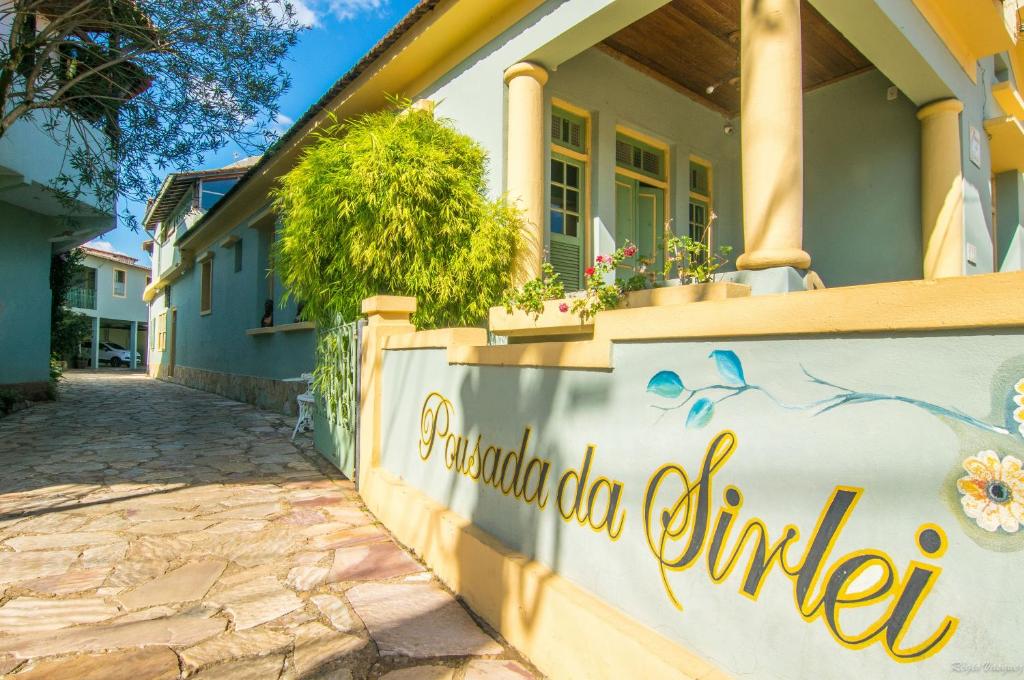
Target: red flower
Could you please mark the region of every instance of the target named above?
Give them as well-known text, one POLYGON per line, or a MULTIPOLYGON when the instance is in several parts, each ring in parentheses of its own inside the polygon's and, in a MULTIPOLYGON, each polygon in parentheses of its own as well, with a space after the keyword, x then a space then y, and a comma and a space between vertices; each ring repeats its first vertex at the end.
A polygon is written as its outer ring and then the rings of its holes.
POLYGON ((599 264, 603 264, 607 262, 605 261, 610 261, 610 259, 603 255, 599 255, 596 258, 596 262, 599 264))
POLYGON ((562 302, 559 306, 558 308, 560 312, 565 313, 569 311, 569 306, 566 302, 562 302))
POLYGON ((593 276, 595 272, 595 268, 593 267, 588 267, 585 271, 585 276, 587 277, 591 277, 593 276))
POLYGON ((637 247, 634 245, 630 245, 625 248, 623 252, 626 257, 631 257, 635 255, 637 251, 637 247))

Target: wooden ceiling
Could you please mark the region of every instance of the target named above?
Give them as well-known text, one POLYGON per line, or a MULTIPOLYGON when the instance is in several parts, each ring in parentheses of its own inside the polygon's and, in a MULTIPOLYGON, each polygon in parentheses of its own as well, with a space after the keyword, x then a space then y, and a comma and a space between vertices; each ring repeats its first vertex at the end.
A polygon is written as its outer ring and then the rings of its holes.
MULTIPOLYGON (((736 116, 740 110, 739 57, 740 0, 674 0, 611 36, 598 46, 603 51, 728 117, 736 116)), ((803 82, 806 91, 872 68, 869 61, 806 1, 802 0, 803 82)))

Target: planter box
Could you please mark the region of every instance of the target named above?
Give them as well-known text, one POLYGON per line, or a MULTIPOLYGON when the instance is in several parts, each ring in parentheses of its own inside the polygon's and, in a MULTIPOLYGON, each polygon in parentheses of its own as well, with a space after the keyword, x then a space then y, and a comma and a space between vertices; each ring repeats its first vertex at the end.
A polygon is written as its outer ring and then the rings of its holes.
POLYGON ((572 301, 562 300, 551 300, 544 303, 544 310, 537 319, 524 312, 517 310, 511 314, 507 313, 504 307, 491 307, 489 315, 489 329, 494 335, 513 337, 536 336, 588 335, 593 333, 593 319, 582 325, 578 317, 569 312, 561 312, 558 308, 561 303, 572 301))
MULTIPOLYGON (((489 329, 495 335, 511 337, 550 336, 568 336, 591 335, 594 329, 594 319, 584 324, 570 312, 561 312, 558 308, 563 301, 571 304, 571 300, 552 300, 544 303, 544 311, 537 319, 519 310, 509 315, 503 307, 492 307, 489 314, 489 329)), ((729 282, 713 282, 702 284, 692 284, 630 292, 625 295, 621 308, 630 308, 679 305, 698 302, 751 296, 751 286, 729 282)))
POLYGON ((631 292, 626 294, 624 307, 628 308, 677 305, 703 301, 718 300, 751 296, 751 286, 729 282, 717 281, 711 283, 671 286, 631 292))

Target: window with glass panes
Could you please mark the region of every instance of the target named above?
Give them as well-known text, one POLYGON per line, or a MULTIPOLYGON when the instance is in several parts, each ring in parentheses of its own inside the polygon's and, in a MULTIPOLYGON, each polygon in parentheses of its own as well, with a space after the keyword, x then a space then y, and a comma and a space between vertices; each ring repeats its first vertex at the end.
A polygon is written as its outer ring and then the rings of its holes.
POLYGON ((690 196, 689 209, 689 234, 691 238, 699 239, 706 235, 705 230, 710 217, 711 205, 711 168, 706 164, 691 159, 689 166, 689 192, 690 196))
POLYGON ((238 181, 238 177, 214 180, 205 180, 201 182, 201 188, 200 207, 203 211, 207 211, 215 205, 238 181))
POLYGON ((551 117, 551 148, 547 250, 549 262, 558 274, 567 291, 579 290, 583 284, 582 272, 586 217, 586 177, 588 142, 587 119, 583 116, 571 113, 558 107, 553 107, 551 117))
POLYGON ((551 162, 551 199, 550 224, 552 233, 575 237, 579 236, 582 206, 582 191, 583 169, 582 164, 568 159, 554 156, 551 162))

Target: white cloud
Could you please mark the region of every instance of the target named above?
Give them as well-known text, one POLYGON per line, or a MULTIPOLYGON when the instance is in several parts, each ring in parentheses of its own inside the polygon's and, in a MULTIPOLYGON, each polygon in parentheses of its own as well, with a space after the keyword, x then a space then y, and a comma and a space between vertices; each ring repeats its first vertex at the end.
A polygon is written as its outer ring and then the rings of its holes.
POLYGON ((317 13, 303 0, 292 0, 292 4, 295 15, 295 20, 301 25, 308 28, 318 26, 320 22, 317 13))
POLYGON ((388 4, 388 0, 326 0, 327 10, 339 20, 344 21, 353 19, 364 13, 377 12, 381 11, 388 4))
POLYGON ((292 7, 294 19, 300 25, 307 28, 321 27, 323 18, 329 14, 339 21, 347 21, 355 19, 362 15, 370 13, 381 13, 388 5, 391 0, 277 0, 272 5, 272 9, 279 18, 284 18, 284 1, 289 2, 292 7))
POLYGON ((277 112, 274 116, 266 133, 271 141, 275 140, 284 134, 295 123, 292 118, 281 112, 277 112))
MULTIPOLYGON (((301 26, 307 28, 318 26, 320 22, 317 13, 311 8, 306 0, 271 0, 270 8, 274 16, 279 20, 283 20, 286 16, 285 9, 285 1, 292 5, 293 19, 301 26)), ((316 0, 308 0, 311 2, 316 0)))

